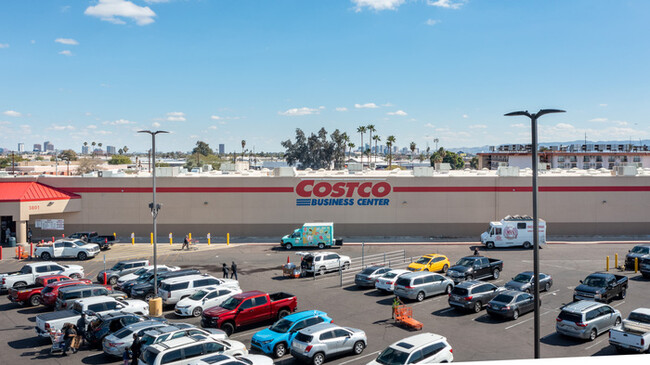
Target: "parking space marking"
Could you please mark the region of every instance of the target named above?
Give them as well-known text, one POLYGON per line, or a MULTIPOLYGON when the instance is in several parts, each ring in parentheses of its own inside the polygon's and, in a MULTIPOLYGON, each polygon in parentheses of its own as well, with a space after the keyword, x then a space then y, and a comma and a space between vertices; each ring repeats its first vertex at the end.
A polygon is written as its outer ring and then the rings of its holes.
POLYGON ((337 364, 338 365, 344 365, 358 360, 366 357, 374 355, 379 353, 379 351, 375 351, 375 352, 370 353, 362 356, 356 357, 353 359, 337 364))
POLYGON ((247 336, 251 334, 253 334, 260 331, 259 329, 255 329, 257 330, 252 330, 239 333, 236 334, 232 336, 227 337, 229 338, 238 338, 247 336))
POLYGON ((625 301, 623 301, 614 305, 613 306, 613 307, 617 307, 625 303, 625 301))
POLYGON ((560 291, 560 289, 557 289, 557 290, 550 292, 545 293, 545 294, 540 296, 541 298, 545 297, 549 295, 556 295, 554 294, 560 291))
POLYGON ((596 346, 600 344, 606 340, 609 340, 607 339, 603 339, 585 348, 586 350, 587 348, 587 350, 596 346))
MULTIPOLYGON (((511 328, 515 327, 521 324, 525 323, 534 319, 534 317, 532 317, 527 319, 516 323, 512 325, 505 328, 507 330, 511 328)), ((545 312, 540 314, 540 317, 551 312, 552 311, 547 311, 545 312)))

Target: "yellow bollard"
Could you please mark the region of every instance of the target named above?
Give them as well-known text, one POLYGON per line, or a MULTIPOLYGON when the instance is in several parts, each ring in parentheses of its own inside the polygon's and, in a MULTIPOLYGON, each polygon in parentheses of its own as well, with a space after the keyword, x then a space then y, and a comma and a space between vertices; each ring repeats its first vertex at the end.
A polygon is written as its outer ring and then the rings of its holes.
POLYGON ((619 254, 615 253, 615 268, 619 269, 617 268, 619 268, 618 263, 618 255, 619 254))
POLYGON ((191 242, 192 239, 192 235, 193 234, 189 233, 188 237, 191 242))
POLYGON ((116 238, 116 233, 114 231, 113 236, 114 234, 114 238, 116 238))
POLYGON ((169 234, 170 245, 172 245, 172 238, 173 240, 172 236, 173 238, 171 231, 169 234))
POLYGON ((154 243, 153 231, 150 235, 151 239, 151 245, 155 244, 154 243))
POLYGON ((209 232, 207 235, 208 244, 210 247, 211 243, 211 236, 209 232))
POLYGON ((134 245, 134 235, 133 231, 131 235, 132 245, 134 245))
POLYGON ((229 245, 230 240, 230 236, 228 232, 227 234, 227 245, 229 245))
POLYGON ((606 270, 608 273, 609 269, 609 256, 607 256, 606 259, 606 270))
POLYGON ((635 268, 634 272, 637 273, 638 271, 638 258, 639 257, 635 258, 635 264, 634 268, 635 268))

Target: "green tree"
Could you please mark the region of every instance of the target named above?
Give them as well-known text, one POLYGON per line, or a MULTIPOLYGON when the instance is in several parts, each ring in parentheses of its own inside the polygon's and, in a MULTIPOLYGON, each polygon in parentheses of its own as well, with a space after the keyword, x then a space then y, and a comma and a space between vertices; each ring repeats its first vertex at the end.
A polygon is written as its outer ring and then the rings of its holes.
POLYGON ((349 150, 349 154, 347 155, 351 156, 352 152, 352 149, 356 147, 355 143, 351 142, 348 143, 349 150))
POLYGON ((125 152, 123 150, 121 147, 118 151, 118 154, 121 155, 125 152))
POLYGON ((366 131, 366 127, 364 126, 359 126, 357 129, 357 133, 360 133, 361 139, 360 149, 361 153, 360 158, 361 165, 363 166, 363 160, 364 146, 363 135, 366 131))
POLYGON ((334 134, 336 138, 332 137, 332 140, 328 140, 328 132, 322 127, 317 134, 312 133, 308 138, 300 128, 296 128, 296 133, 295 142, 287 140, 280 143, 285 149, 284 157, 289 165, 293 165, 300 164, 300 168, 310 168, 315 169, 326 168, 330 168, 331 162, 337 157, 336 154, 343 146, 341 135, 337 130, 334 134))
POLYGON ((79 159, 79 164, 77 168, 76 173, 79 175, 85 174, 97 170, 97 166, 101 163, 98 159, 89 158, 79 159))
POLYGON ((113 165, 129 164, 131 163, 131 159, 127 156, 121 155, 112 155, 110 161, 109 159, 108 164, 113 165))
POLYGON ((378 150, 378 142, 382 141, 381 140, 380 136, 376 135, 372 137, 373 138, 371 139, 375 141, 375 154, 374 154, 375 159, 375 163, 376 165, 378 150))
POLYGON ((389 152, 389 159, 388 168, 390 169, 392 165, 392 147, 395 142, 396 142, 396 138, 392 135, 390 136, 388 136, 386 142, 389 152))
POLYGON ((435 166, 436 163, 450 163, 451 169, 456 170, 463 169, 465 165, 464 161, 461 156, 453 152, 444 150, 441 146, 438 151, 434 152, 431 158, 430 163, 431 161, 431 166, 435 166))
POLYGON ((478 155, 471 158, 470 164, 471 168, 476 169, 478 169, 479 161, 478 155))
POLYGON ((63 160, 71 161, 75 161, 79 159, 78 158, 76 152, 71 149, 66 149, 68 150, 62 150, 58 155, 58 159, 63 160))
POLYGON ((213 155, 214 153, 212 149, 210 148, 208 144, 202 141, 198 141, 196 142, 196 146, 192 151, 192 155, 200 154, 201 155, 206 156, 213 155))
MULTIPOLYGON (((375 132, 376 132, 375 125, 371 124, 370 124, 366 126, 366 129, 369 133, 369 145, 371 148, 369 149, 372 149, 372 133, 375 132)), ((369 162, 369 167, 370 165, 370 157, 368 158, 369 162)))

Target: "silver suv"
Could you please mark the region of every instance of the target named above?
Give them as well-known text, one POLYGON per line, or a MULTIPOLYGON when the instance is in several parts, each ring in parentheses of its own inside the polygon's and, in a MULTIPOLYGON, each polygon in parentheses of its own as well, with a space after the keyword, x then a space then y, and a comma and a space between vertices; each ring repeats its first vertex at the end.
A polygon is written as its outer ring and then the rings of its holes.
POLYGON ((556 319, 556 332, 563 335, 585 339, 592 341, 599 335, 605 332, 621 323, 621 313, 617 310, 607 304, 584 300, 569 304, 562 308, 561 312, 556 319))
POLYGON ((402 298, 414 299, 420 302, 424 300, 426 297, 443 293, 450 294, 454 286, 454 282, 451 278, 443 276, 439 274, 428 272, 413 272, 415 273, 406 274, 400 277, 396 282, 394 290, 394 294, 402 298))
POLYGON ((295 358, 302 361, 310 362, 314 365, 322 365, 327 357, 340 354, 346 352, 352 352, 356 355, 361 354, 367 345, 367 338, 365 332, 359 329, 346 328, 330 323, 322 323, 301 330, 296 336, 292 342, 291 349, 291 355, 295 358))

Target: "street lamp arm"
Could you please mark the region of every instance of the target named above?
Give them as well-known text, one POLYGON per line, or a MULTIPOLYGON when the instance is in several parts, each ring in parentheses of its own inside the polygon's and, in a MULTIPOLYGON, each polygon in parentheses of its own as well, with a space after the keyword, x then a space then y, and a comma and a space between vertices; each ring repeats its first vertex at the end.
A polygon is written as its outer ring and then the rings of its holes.
POLYGON ((534 117, 527 111, 514 111, 516 112, 512 112, 505 114, 503 115, 505 116, 526 116, 530 118, 534 117))
POLYGON ((543 115, 553 113, 562 113, 566 112, 565 110, 553 109, 542 109, 536 113, 536 117, 540 117, 543 115))

